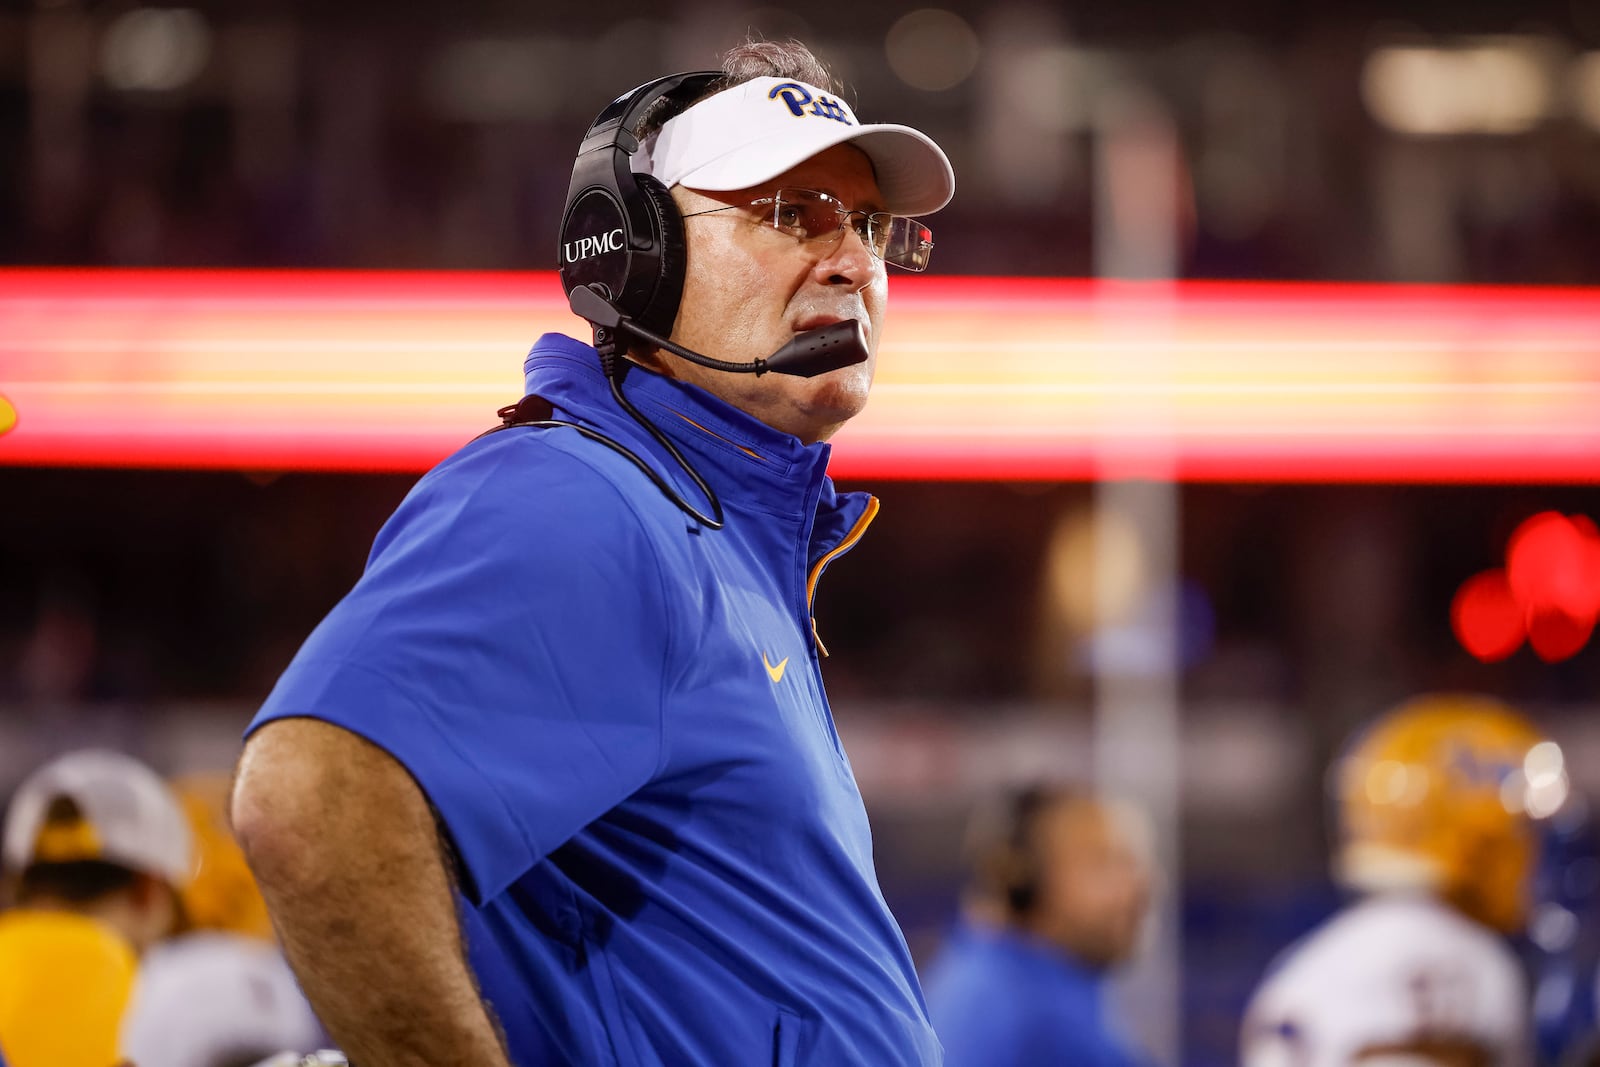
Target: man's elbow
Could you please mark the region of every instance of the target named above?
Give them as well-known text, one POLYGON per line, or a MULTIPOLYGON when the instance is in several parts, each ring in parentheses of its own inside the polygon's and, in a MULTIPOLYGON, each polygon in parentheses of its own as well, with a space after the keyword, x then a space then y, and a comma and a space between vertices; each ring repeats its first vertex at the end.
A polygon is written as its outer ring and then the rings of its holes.
POLYGON ((340 726, 312 718, 287 718, 264 724, 248 740, 238 766, 231 810, 234 830, 253 872, 271 901, 274 889, 314 890, 365 863, 381 867, 385 861, 423 849, 437 855, 436 831, 425 796, 404 767, 385 750, 340 726))
POLYGON ((236 772, 230 812, 233 831, 256 878, 266 890, 285 885, 303 885, 328 868, 323 850, 330 847, 329 797, 337 795, 329 783, 325 744, 317 744, 319 729, 336 729, 312 720, 298 719, 268 723, 251 736, 242 754, 236 772))

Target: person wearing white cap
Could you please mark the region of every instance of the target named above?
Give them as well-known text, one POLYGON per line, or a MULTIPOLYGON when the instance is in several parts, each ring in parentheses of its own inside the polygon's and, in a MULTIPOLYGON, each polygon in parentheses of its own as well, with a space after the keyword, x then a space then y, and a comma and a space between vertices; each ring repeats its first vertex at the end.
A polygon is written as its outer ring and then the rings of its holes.
POLYGON ((181 912, 178 893, 191 876, 191 836, 175 796, 155 772, 132 757, 110 751, 89 749, 68 753, 36 770, 18 788, 7 809, 2 845, 7 898, 13 906, 0 915, 0 1047, 10 1067, 110 1067, 120 1061, 118 1031, 134 988, 138 957, 177 926, 181 912))
POLYGON ((170 782, 187 818, 195 848, 194 876, 183 889, 184 930, 154 947, 142 960, 137 989, 121 1024, 121 1048, 136 1067, 243 1067, 284 1048, 310 1048, 326 1042, 319 1023, 304 999, 277 944, 265 908, 226 819, 227 775, 204 772, 187 774, 170 782))
POLYGON ((232 817, 294 969, 333 1040, 357 1067, 728 1064, 929 1067, 942 1059, 905 941, 878 887, 866 814, 827 702, 812 607, 822 569, 857 542, 878 508, 867 493, 838 493, 826 473, 831 436, 865 405, 887 308, 888 268, 925 269, 934 239, 920 219, 954 194, 952 167, 931 139, 905 126, 862 124, 815 57, 798 43, 753 42, 730 52, 721 71, 676 75, 640 86, 602 111, 581 144, 563 217, 558 258, 571 307, 592 326, 593 345, 557 334, 540 337, 526 363, 526 396, 501 412, 503 422, 425 475, 378 536, 364 576, 304 644, 252 725, 238 771, 232 817))

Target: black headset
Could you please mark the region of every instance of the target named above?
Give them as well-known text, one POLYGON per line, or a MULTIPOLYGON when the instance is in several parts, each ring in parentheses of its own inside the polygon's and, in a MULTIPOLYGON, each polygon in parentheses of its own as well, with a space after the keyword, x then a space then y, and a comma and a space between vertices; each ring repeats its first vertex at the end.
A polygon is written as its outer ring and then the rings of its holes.
POLYGON ((968 824, 962 851, 973 882, 986 898, 1002 902, 1011 921, 1026 920, 1038 908, 1045 878, 1046 849, 1040 844, 1040 822, 1046 811, 1060 804, 1068 804, 1089 798, 1083 787, 1070 781, 1042 780, 1011 787, 992 795, 978 806, 968 824))
POLYGON ((586 133, 576 159, 563 216, 558 249, 558 268, 572 310, 593 325, 595 347, 609 378, 619 378, 627 370, 619 355, 630 335, 702 366, 730 373, 777 373, 810 377, 870 359, 864 332, 855 321, 837 322, 797 336, 775 353, 744 362, 715 359, 670 340, 682 295, 687 258, 682 216, 667 187, 657 177, 633 171, 632 159, 641 147, 635 128, 654 111, 675 117, 727 79, 722 72, 703 71, 678 74, 651 81, 621 96, 601 111, 586 133))
POLYGON ((653 108, 664 106, 680 112, 726 76, 721 72, 702 71, 676 74, 648 82, 617 98, 599 113, 584 137, 575 162, 560 231, 558 261, 563 288, 570 295, 579 287, 592 287, 618 313, 654 334, 670 335, 681 298, 685 273, 685 241, 681 215, 666 186, 652 175, 633 172, 632 159, 641 146, 634 128, 653 108))
POLYGON ((627 399, 620 386, 628 364, 619 354, 625 342, 618 327, 622 321, 637 320, 653 333, 670 333, 681 297, 686 264, 682 218, 666 186, 650 175, 633 173, 631 159, 641 146, 633 128, 654 107, 662 102, 680 111, 725 76, 719 72, 690 72, 651 81, 619 97, 601 111, 584 136, 576 161, 562 220, 558 258, 561 280, 575 311, 593 323, 595 342, 612 394, 623 409, 656 440, 699 489, 712 507, 709 516, 690 504, 649 462, 623 443, 591 426, 553 417, 553 405, 534 393, 497 411, 502 422, 479 436, 514 427, 567 428, 618 453, 640 470, 676 506, 695 521, 711 529, 722 529, 725 517, 717 495, 676 446, 627 399))
POLYGON ((763 374, 772 371, 809 377, 866 360, 870 357, 861 325, 850 319, 798 335, 773 355, 743 363, 715 359, 676 344, 669 337, 678 312, 687 268, 683 219, 666 185, 651 175, 633 172, 632 158, 641 146, 634 128, 658 106, 676 115, 727 77, 719 71, 681 73, 648 82, 617 98, 600 112, 585 134, 576 158, 560 230, 557 265, 573 311, 590 322, 603 371, 618 404, 659 443, 710 504, 710 515, 689 504, 646 460, 623 443, 590 426, 554 418, 552 404, 535 394, 497 411, 503 423, 486 433, 511 427, 570 428, 626 457, 690 518, 711 529, 722 529, 725 514, 715 492, 670 439, 639 412, 620 388, 629 363, 623 356, 629 334, 701 365, 726 372, 763 374))
POLYGON ((1000 844, 1004 858, 998 866, 998 888, 1011 914, 1020 918, 1031 914, 1038 903, 1040 874, 1039 850, 1036 838, 1038 817, 1053 798, 1052 792, 1044 786, 1036 784, 1017 789, 1007 798, 1004 830, 1000 844))

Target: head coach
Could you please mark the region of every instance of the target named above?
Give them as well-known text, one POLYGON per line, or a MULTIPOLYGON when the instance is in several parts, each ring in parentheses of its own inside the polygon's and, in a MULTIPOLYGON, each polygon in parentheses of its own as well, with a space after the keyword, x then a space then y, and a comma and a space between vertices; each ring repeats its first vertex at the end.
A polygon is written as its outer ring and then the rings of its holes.
POLYGON ((862 124, 803 45, 753 42, 728 53, 723 70, 662 78, 622 96, 601 112, 580 147, 560 232, 560 272, 573 309, 593 327, 593 344, 554 334, 539 338, 525 364, 526 395, 489 431, 424 476, 379 533, 362 578, 306 641, 250 727, 233 800, 234 822, 306 996, 357 1067, 536 1065, 934 1065, 941 1059, 905 941, 878 888, 865 810, 825 697, 812 605, 822 569, 857 542, 878 508, 870 495, 837 493, 826 473, 830 436, 865 405, 886 310, 888 265, 923 270, 933 235, 916 217, 943 208, 955 190, 950 163, 930 138, 905 126, 862 124))

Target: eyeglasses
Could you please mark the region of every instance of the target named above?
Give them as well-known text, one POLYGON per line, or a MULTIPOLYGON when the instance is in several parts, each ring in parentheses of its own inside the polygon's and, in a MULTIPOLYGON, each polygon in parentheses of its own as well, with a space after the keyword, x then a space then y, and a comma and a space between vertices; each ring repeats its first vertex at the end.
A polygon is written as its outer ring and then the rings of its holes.
POLYGON ((837 198, 818 191, 801 189, 780 189, 773 195, 742 204, 730 205, 684 214, 684 218, 733 210, 748 211, 750 221, 767 226, 802 241, 813 241, 835 238, 849 225, 874 255, 885 262, 913 271, 925 271, 933 246, 931 230, 913 218, 884 212, 869 212, 848 208, 837 198))

